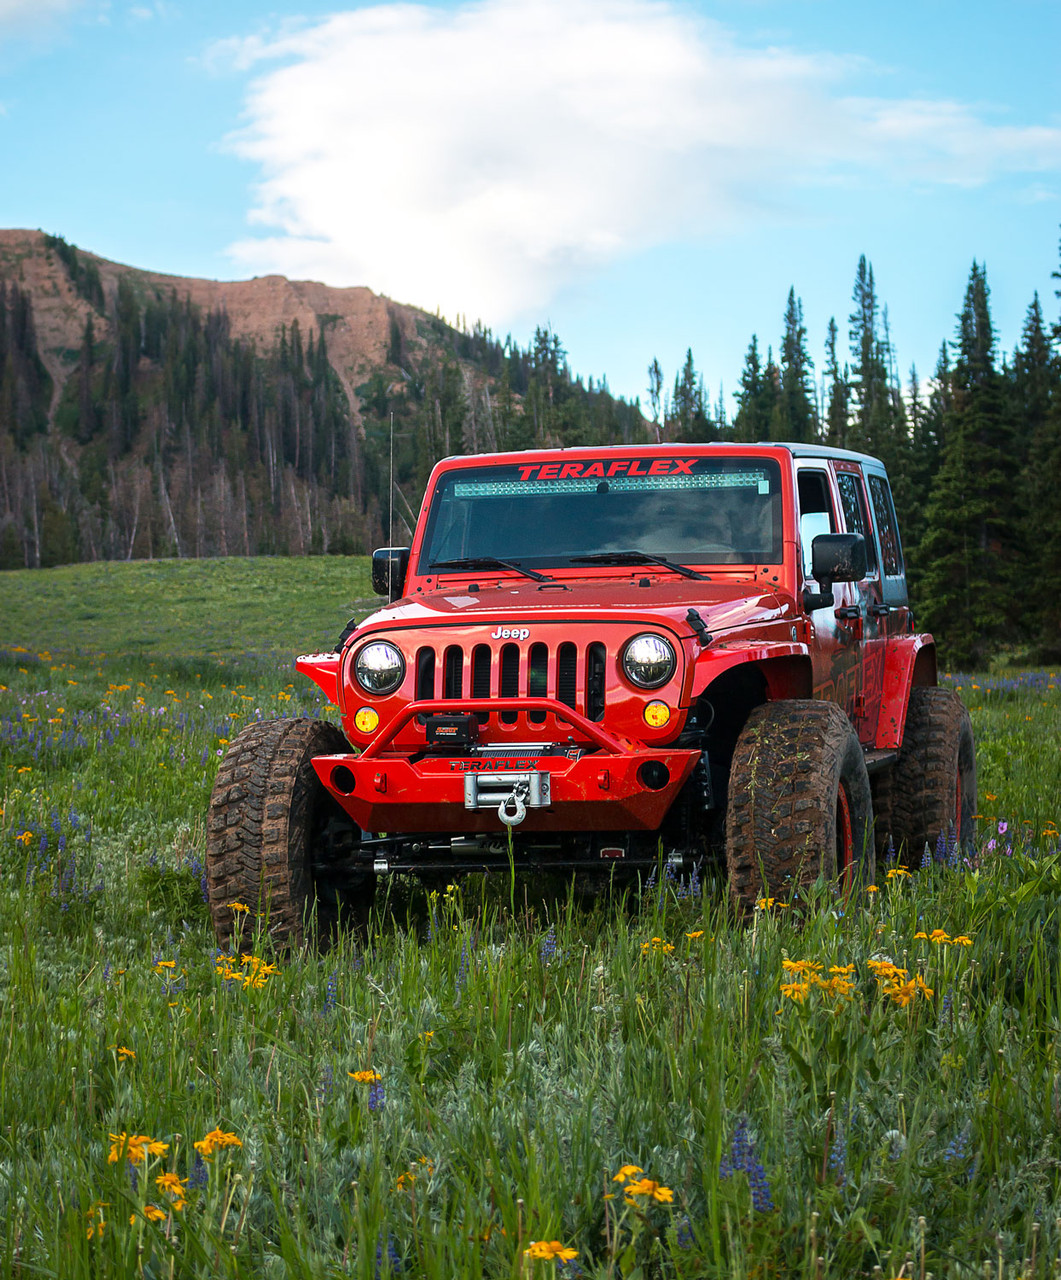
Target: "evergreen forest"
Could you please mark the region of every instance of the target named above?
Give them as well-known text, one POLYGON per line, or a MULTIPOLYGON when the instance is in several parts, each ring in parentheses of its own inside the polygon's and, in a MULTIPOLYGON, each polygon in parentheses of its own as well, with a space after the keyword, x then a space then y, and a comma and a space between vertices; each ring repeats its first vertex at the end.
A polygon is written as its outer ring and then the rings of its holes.
POLYGON ((918 625, 937 633, 950 664, 977 664, 1002 651, 1058 661, 1061 652, 1061 315, 1046 315, 1038 296, 1032 297, 1015 351, 998 350, 985 267, 974 261, 952 333, 942 338, 937 364, 924 384, 913 367, 903 376, 870 262, 859 259, 845 329, 830 319, 816 366, 795 287, 789 291, 776 353, 751 336, 730 416, 721 390, 712 404, 690 349, 670 386, 656 358, 648 366, 647 411, 574 374, 557 334, 539 327, 526 350, 477 323, 471 330, 421 313, 420 343, 413 345, 393 320, 386 358, 350 396, 328 358, 328 316, 314 330, 282 325, 268 349, 235 335, 224 311, 206 311, 129 273, 108 293, 92 261, 59 237, 47 237, 77 295, 90 305, 78 351, 66 353, 70 376, 55 383, 39 350, 31 292, 16 280, 0 281, 0 569, 47 567, 82 560, 284 554, 354 554, 409 537, 432 465, 442 456, 508 449, 665 441, 815 441, 878 455, 889 469, 906 548, 918 625))

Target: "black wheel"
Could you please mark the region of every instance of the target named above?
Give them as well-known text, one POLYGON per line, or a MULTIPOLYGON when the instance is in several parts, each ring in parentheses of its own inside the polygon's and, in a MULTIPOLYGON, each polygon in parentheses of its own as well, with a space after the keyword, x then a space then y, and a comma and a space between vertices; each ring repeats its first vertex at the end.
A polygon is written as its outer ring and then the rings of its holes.
POLYGON ((845 885, 872 880, 875 870, 871 792, 863 752, 848 716, 834 703, 808 700, 765 703, 752 712, 737 741, 731 766, 726 819, 726 857, 731 897, 740 910, 752 909, 768 888, 772 896, 787 898, 794 888, 811 884, 820 875, 845 885))
POLYGON ((349 744, 336 726, 324 721, 301 718, 255 722, 245 727, 231 743, 217 774, 208 812, 206 870, 210 909, 217 937, 224 947, 247 938, 254 931, 260 915, 267 921, 269 934, 278 944, 300 945, 315 927, 314 941, 325 947, 340 922, 365 923, 374 896, 375 876, 351 871, 347 864, 362 833, 322 787, 310 762, 316 756, 350 751, 349 744), (233 910, 233 903, 243 904, 248 911, 233 910))
POLYGON ((885 840, 890 834, 903 865, 919 865, 926 843, 934 853, 940 835, 947 841, 953 831, 960 848, 970 848, 975 836, 974 821, 977 805, 975 745, 969 713, 958 695, 952 691, 935 686, 912 688, 899 757, 882 786, 883 811, 879 815, 878 828, 885 840))

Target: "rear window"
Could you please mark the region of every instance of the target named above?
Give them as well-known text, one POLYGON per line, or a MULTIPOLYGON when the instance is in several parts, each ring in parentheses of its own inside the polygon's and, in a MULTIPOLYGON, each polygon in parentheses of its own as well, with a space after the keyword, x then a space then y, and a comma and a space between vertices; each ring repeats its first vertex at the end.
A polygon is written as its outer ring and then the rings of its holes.
POLYGON ((903 572, 902 552, 894 506, 888 482, 884 477, 872 474, 867 477, 880 540, 883 571, 886 576, 901 576, 903 572))

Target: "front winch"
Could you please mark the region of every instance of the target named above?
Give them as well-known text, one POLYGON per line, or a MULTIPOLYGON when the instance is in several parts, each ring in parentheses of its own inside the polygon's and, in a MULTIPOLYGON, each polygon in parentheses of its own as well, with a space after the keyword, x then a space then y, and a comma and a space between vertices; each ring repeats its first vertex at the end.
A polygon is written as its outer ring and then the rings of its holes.
POLYGON ((519 825, 525 819, 528 808, 548 808, 551 802, 551 775, 544 770, 524 773, 491 774, 471 773, 464 776, 464 808, 473 811, 496 808, 500 819, 508 827, 519 825))

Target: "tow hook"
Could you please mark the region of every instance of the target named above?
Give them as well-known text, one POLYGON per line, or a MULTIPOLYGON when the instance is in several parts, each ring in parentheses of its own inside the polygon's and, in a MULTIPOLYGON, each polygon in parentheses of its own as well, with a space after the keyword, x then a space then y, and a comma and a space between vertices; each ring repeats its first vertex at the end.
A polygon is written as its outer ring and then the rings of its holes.
POLYGON ((526 801, 529 797, 530 789, 528 783, 522 781, 517 783, 510 794, 503 800, 498 809, 498 815, 502 823, 510 827, 518 825, 525 819, 527 811, 526 801))

